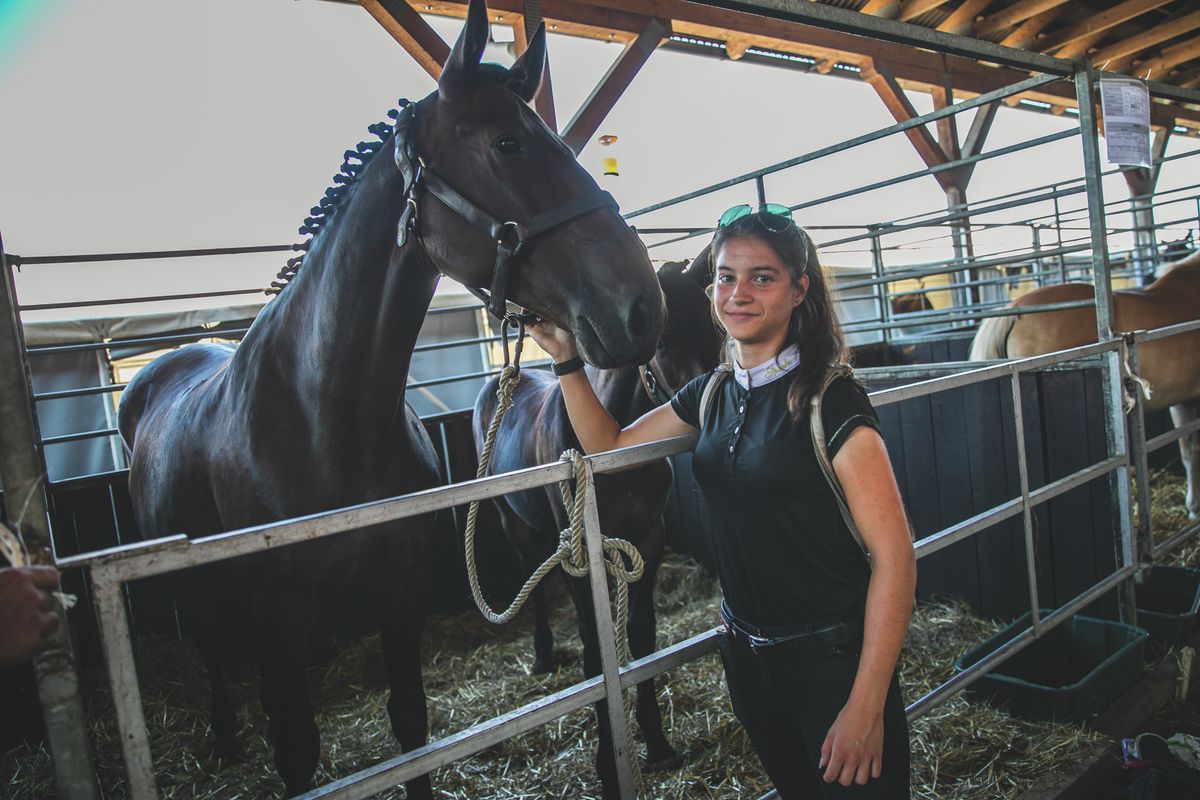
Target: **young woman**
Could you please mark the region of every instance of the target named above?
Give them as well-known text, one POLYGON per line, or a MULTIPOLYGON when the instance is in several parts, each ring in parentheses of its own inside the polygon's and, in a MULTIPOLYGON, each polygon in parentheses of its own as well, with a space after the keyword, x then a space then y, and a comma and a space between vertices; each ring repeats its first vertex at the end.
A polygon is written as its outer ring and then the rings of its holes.
POLYGON ((822 396, 821 413, 827 451, 859 536, 853 535, 821 470, 810 429, 809 403, 821 390, 830 366, 845 361, 845 347, 829 290, 810 237, 793 223, 787 208, 739 206, 724 214, 711 245, 715 274, 712 292, 714 315, 728 334, 728 369, 733 373, 713 389, 701 420, 701 399, 710 376, 701 376, 680 390, 674 399, 621 430, 598 402, 583 371, 572 335, 544 321, 530 328, 533 337, 553 357, 570 418, 583 448, 592 453, 700 431, 692 465, 708 509, 723 593, 722 616, 727 627, 720 646, 734 711, 745 726, 767 772, 784 798, 909 798, 908 730, 895 669, 913 605, 916 565, 906 517, 873 409, 863 389, 848 374, 835 378, 822 396))

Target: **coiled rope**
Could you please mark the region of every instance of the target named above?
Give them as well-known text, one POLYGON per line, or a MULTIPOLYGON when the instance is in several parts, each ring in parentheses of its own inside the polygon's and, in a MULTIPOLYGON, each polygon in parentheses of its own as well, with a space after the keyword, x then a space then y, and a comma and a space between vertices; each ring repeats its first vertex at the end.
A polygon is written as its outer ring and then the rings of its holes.
MULTIPOLYGON (((479 501, 473 501, 469 507, 464 538, 466 567, 472 596, 476 605, 486 619, 495 624, 504 624, 512 620, 544 577, 560 564, 568 575, 575 577, 587 576, 589 569, 588 555, 584 540, 585 491, 581 490, 587 474, 583 454, 570 448, 559 459, 574 464, 574 478, 560 481, 559 487, 564 507, 569 511, 569 526, 560 532, 557 548, 529 577, 508 607, 502 612, 495 611, 484 597, 479 581, 475 553, 475 543, 479 501)), ((633 660, 628 643, 629 583, 641 579, 645 566, 640 553, 632 543, 624 539, 602 537, 605 571, 614 578, 616 586, 616 650, 619 664, 626 664, 633 660)), ((489 467, 497 433, 504 418, 513 403, 513 394, 520 381, 519 361, 524 337, 524 326, 520 325, 513 363, 507 363, 507 321, 504 338, 506 363, 500 375, 497 391, 497 406, 488 428, 479 461, 476 478, 484 477, 489 467)), ((622 690, 625 717, 631 723, 633 717, 633 692, 622 690)), ((630 757, 635 783, 639 792, 642 782, 640 757, 630 757)))

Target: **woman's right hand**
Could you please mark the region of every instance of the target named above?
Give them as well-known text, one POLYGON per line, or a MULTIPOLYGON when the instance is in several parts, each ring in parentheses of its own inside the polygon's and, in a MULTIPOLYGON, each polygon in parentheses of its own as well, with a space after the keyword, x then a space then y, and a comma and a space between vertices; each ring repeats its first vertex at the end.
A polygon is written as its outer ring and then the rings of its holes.
POLYGON ((552 358, 555 363, 561 363, 575 357, 579 354, 577 344, 574 336, 571 332, 560 327, 551 321, 540 318, 526 326, 526 330, 534 341, 552 358))

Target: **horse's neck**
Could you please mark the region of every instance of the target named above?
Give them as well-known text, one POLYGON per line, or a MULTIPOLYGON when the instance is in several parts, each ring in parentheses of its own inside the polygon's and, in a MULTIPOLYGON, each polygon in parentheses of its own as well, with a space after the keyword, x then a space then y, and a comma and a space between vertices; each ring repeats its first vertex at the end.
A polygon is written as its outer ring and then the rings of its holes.
POLYGON ((396 225, 404 203, 403 178, 386 153, 390 146, 366 167, 352 192, 314 240, 298 275, 268 308, 238 352, 249 364, 243 375, 255 381, 280 383, 279 390, 299 396, 293 408, 320 426, 337 419, 354 419, 356 428, 369 437, 376 418, 385 428, 404 423, 404 389, 416 340, 437 283, 437 275, 413 241, 399 252, 395 246, 396 225))
POLYGON ((602 370, 589 370, 589 376, 594 390, 601 403, 620 424, 626 425, 632 422, 646 410, 647 403, 641 402, 645 396, 637 367, 625 367, 616 369, 602 370))
POLYGON ((1169 288, 1176 290, 1186 287, 1193 290, 1200 290, 1200 251, 1196 251, 1189 256, 1166 267, 1163 275, 1147 288, 1151 290, 1169 288))

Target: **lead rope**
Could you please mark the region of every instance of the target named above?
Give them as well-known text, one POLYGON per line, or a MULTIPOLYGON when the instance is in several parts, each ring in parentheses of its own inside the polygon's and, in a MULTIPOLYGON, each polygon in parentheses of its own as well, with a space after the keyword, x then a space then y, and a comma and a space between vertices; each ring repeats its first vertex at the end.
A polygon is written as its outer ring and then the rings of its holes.
MULTIPOLYGON (((560 532, 558 547, 529 577, 508 607, 502 612, 495 611, 484 598, 479 581, 475 553, 475 543, 479 501, 473 501, 469 507, 464 538, 466 568, 474 602, 485 618, 495 624, 505 624, 512 620, 544 577, 560 564, 568 575, 584 578, 589 572, 588 554, 584 542, 585 493, 578 490, 587 476, 583 454, 571 448, 560 455, 560 460, 574 464, 574 478, 560 481, 559 488, 564 506, 569 512, 569 526, 560 532), (576 491, 571 489, 571 480, 575 481, 576 491)), ((616 585, 616 650, 619 664, 628 664, 632 659, 628 641, 629 583, 640 579, 644 571, 643 559, 635 546, 625 539, 602 537, 606 572, 614 578, 616 585), (629 567, 621 556, 628 558, 629 567)), ((520 381, 520 358, 525 332, 523 322, 517 321, 519 334, 512 363, 508 363, 507 330, 510 322, 506 319, 502 327, 505 358, 497 389, 497 406, 487 431, 475 479, 484 477, 490 463, 497 433, 504 417, 513 404, 512 395, 520 381)), ((627 728, 631 728, 634 716, 633 691, 622 690, 627 728)), ((637 793, 641 795, 642 777, 640 758, 631 753, 630 761, 637 793)))

